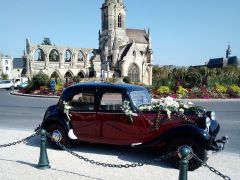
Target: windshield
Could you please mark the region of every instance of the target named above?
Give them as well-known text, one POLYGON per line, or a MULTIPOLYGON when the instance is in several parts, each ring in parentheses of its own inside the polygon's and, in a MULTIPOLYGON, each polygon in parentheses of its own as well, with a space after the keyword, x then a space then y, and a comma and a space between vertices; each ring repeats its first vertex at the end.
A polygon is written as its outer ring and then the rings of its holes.
POLYGON ((132 91, 131 93, 130 91, 130 96, 135 107, 139 107, 141 105, 146 104, 150 104, 151 102, 151 98, 148 92, 146 91, 132 91))

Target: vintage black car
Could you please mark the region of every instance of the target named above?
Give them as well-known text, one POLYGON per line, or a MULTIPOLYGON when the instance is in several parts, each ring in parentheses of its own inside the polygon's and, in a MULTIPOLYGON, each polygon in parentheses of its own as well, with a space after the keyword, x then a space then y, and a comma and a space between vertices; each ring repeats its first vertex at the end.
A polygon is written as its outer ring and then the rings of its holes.
MULTIPOLYGON (((55 141, 59 142, 67 146, 73 140, 84 141, 94 143, 99 143, 119 145, 127 145, 135 147, 152 147, 161 148, 168 153, 175 151, 183 145, 187 145, 191 147, 193 151, 202 161, 207 161, 207 150, 219 151, 223 149, 224 145, 227 141, 227 137, 224 137, 220 140, 215 140, 220 128, 219 124, 215 118, 215 113, 212 111, 207 111, 202 108, 191 105, 188 103, 177 101, 169 97, 163 98, 153 102, 149 93, 145 87, 127 84, 115 84, 100 82, 93 82, 91 83, 82 83, 67 88, 62 94, 59 100, 58 104, 49 107, 46 111, 41 127, 45 129, 51 134, 55 141)), ((189 168, 191 170, 198 168, 202 164, 193 157, 190 161, 189 168)), ((178 158, 173 161, 178 167, 178 158)))

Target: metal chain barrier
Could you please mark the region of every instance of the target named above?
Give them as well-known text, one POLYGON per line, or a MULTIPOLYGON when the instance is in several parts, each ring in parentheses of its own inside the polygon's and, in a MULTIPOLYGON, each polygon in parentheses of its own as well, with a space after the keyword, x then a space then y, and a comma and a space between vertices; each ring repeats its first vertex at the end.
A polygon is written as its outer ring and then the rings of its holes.
POLYGON ((193 153, 192 152, 193 157, 197 160, 202 164, 202 166, 206 167, 211 171, 221 177, 226 180, 231 180, 231 178, 223 174, 214 168, 210 166, 205 162, 203 161, 193 153))
POLYGON ((80 155, 65 147, 65 146, 58 142, 55 142, 50 134, 47 131, 47 137, 48 137, 54 142, 62 149, 76 157, 86 162, 100 166, 106 167, 121 168, 133 168, 139 166, 148 165, 154 162, 159 161, 157 162, 165 160, 177 155, 177 153, 176 151, 168 154, 164 156, 162 156, 158 158, 153 158, 155 159, 145 161, 140 163, 122 164, 115 164, 105 163, 89 159, 80 155))
POLYGON ((11 143, 0 145, 0 148, 2 148, 16 145, 26 141, 38 135, 39 135, 38 132, 35 133, 25 138, 11 143))
MULTIPOLYGON (((125 164, 117 164, 105 163, 89 159, 78 154, 67 148, 59 142, 55 142, 51 135, 47 132, 46 131, 46 136, 51 139, 54 143, 62 149, 76 157, 87 162, 100 166, 106 167, 121 168, 133 168, 138 166, 148 165, 154 162, 157 162, 165 160, 175 156, 178 154, 178 151, 172 152, 166 155, 160 157, 145 161, 137 163, 125 164)), ((192 152, 191 155, 192 153, 193 158, 194 158, 202 164, 202 166, 206 167, 211 171, 221 177, 226 180, 231 180, 231 178, 223 174, 214 168, 210 166, 205 162, 198 157, 197 155, 192 152)), ((26 141, 38 135, 39 135, 39 129, 37 132, 25 138, 11 143, 5 144, 0 145, 0 148, 2 148, 16 145, 26 141)))

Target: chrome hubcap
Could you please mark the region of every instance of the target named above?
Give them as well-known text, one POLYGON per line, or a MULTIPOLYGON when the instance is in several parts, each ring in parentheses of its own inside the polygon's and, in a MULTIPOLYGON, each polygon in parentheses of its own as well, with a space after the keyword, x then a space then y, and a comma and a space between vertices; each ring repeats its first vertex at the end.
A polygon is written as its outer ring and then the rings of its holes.
POLYGON ((60 142, 62 139, 62 135, 60 131, 58 130, 54 130, 52 133, 52 137, 55 142, 60 142))

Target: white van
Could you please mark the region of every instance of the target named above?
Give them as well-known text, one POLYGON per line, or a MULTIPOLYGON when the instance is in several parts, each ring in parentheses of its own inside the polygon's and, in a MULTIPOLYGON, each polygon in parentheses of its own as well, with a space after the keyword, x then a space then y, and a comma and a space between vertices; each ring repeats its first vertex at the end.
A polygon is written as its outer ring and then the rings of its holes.
POLYGON ((0 89, 14 90, 16 88, 18 87, 16 86, 24 82, 28 81, 28 79, 24 77, 21 78, 15 78, 11 80, 1 80, 0 83, 0 89))

